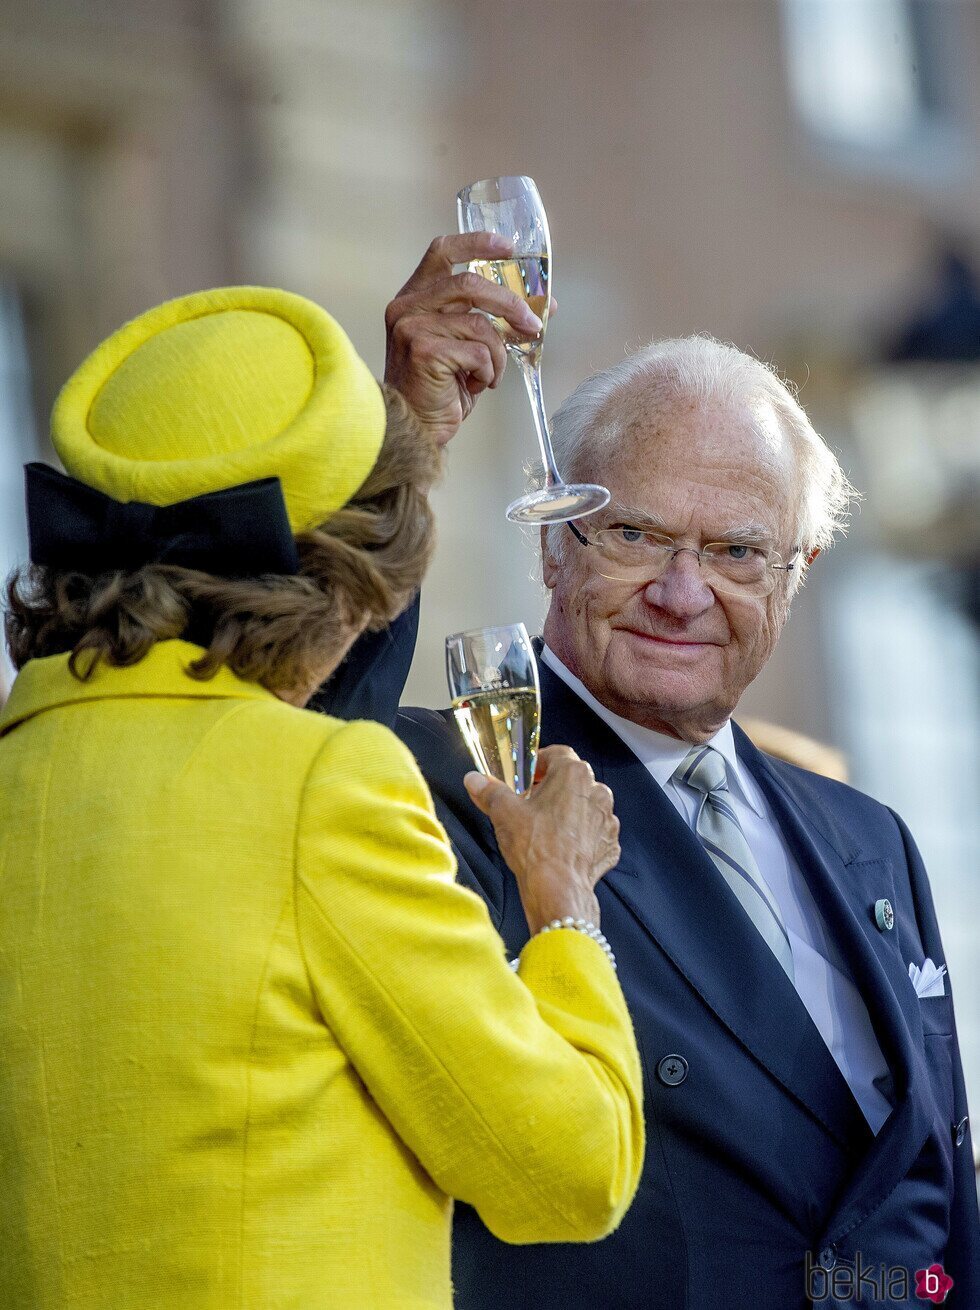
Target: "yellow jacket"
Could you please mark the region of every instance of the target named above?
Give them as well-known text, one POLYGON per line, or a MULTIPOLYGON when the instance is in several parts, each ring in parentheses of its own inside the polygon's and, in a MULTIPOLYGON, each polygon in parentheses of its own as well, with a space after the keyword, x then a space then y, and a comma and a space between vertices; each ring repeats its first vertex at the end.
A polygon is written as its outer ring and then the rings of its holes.
POLYGON ((633 1196, 643 1155, 640 1072, 630 1021, 614 974, 596 943, 579 933, 549 933, 529 943, 516 978, 480 899, 454 882, 454 860, 414 760, 386 728, 299 711, 227 670, 203 684, 184 672, 199 648, 175 640, 158 645, 136 667, 99 669, 88 684, 71 677, 65 655, 28 662, 0 718, 0 1306, 2 1310, 131 1309, 368 1310, 450 1307, 451 1197, 471 1202, 494 1233, 511 1242, 590 1240, 614 1229, 633 1196))

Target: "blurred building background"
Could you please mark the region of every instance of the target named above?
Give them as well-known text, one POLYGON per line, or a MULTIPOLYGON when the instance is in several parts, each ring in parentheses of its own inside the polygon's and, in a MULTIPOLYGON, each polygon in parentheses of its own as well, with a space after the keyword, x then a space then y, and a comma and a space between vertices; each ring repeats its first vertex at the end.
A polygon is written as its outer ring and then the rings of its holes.
MULTIPOLYGON (((745 712, 818 737, 845 753, 855 783, 903 813, 926 854, 957 992, 961 1042, 975 1110, 980 1102, 980 686, 977 637, 980 542, 980 336, 976 274, 980 252, 980 4, 967 0, 483 0, 0 0, 0 569, 25 557, 20 464, 49 454, 43 422, 58 385, 88 350, 124 319, 167 297, 230 281, 278 284, 319 299, 337 315, 378 374, 383 367, 383 307, 411 272, 431 236, 454 228, 454 191, 467 181, 508 172, 535 176, 551 216, 559 313, 549 331, 543 378, 552 408, 582 377, 653 337, 705 330, 770 359, 799 385, 803 403, 867 497, 846 541, 816 566, 771 664, 746 698, 745 712)), ((444 702, 442 637, 451 630, 523 619, 536 628, 545 608, 531 541, 502 518, 534 446, 523 387, 515 373, 481 404, 455 445, 438 501, 441 548, 424 596, 424 631, 409 690, 414 701, 444 702)))

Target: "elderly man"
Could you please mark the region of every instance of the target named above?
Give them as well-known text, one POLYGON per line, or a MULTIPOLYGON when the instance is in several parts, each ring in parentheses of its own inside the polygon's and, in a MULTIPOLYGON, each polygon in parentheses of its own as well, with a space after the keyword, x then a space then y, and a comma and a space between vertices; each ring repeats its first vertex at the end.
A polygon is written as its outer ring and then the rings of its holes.
MULTIPOLYGON (((740 697, 771 655, 804 572, 841 523, 851 491, 836 461, 774 373, 734 348, 696 338, 658 343, 582 384, 554 416, 559 463, 567 477, 606 483, 613 496, 607 510, 542 534, 544 580, 552 595, 540 655, 544 743, 570 744, 613 791, 621 828, 622 863, 598 887, 603 931, 614 949, 645 1063, 649 1150, 637 1201, 617 1232, 595 1246, 505 1247, 463 1206, 455 1226, 454 1281, 461 1310, 675 1307, 691 1310, 794 1310, 810 1304, 921 1304, 920 1293, 940 1298, 953 1279, 950 1305, 980 1306, 980 1237, 965 1093, 942 943, 923 863, 902 821, 884 806, 841 784, 763 756, 730 719, 740 697)), ((440 441, 451 436, 481 390, 499 380, 503 352, 465 310, 485 307, 476 284, 450 270, 469 253, 451 237, 435 244, 389 310, 388 373, 440 441)), ((448 713, 403 709, 395 724, 423 766, 459 860, 459 877, 484 898, 510 952, 516 956, 529 936, 520 901, 485 814, 522 802, 499 784, 467 778, 471 762, 448 713)), ((410 610, 385 637, 365 640, 336 688, 350 711, 392 718, 413 644, 416 614, 410 610)))

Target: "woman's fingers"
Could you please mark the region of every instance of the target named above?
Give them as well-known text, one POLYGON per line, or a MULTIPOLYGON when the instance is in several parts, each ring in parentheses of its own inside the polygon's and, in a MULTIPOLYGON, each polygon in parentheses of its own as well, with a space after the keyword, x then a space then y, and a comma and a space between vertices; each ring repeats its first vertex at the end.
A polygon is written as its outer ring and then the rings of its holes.
POLYGON ((489 321, 481 315, 448 315, 430 313, 405 315, 395 324, 391 336, 391 350, 407 357, 444 353, 449 360, 450 341, 467 341, 482 346, 492 362, 491 377, 484 385, 496 386, 503 374, 506 366, 506 350, 499 334, 489 321))
POLYGON ((399 319, 390 333, 385 376, 387 382, 401 392, 437 445, 447 444, 472 409, 475 400, 485 389, 497 386, 506 365, 506 352, 499 336, 488 322, 479 315, 432 314, 408 314, 399 319))
POLYGON ((564 745, 553 745, 541 749, 538 754, 535 772, 535 783, 538 784, 550 775, 563 774, 581 764, 584 775, 591 781, 593 777, 591 766, 580 758, 571 747, 564 745))
POLYGON ((491 818, 500 818, 502 810, 506 810, 512 803, 522 804, 520 800, 504 782, 470 770, 463 778, 464 785, 471 800, 481 812, 491 818))
POLYGON ((399 319, 410 314, 438 312, 456 315, 478 310, 503 320, 517 333, 523 337, 533 337, 541 330, 542 322, 524 300, 515 293, 477 273, 467 271, 448 276, 430 283, 418 291, 396 297, 388 306, 386 320, 390 330, 399 319))
POLYGON ((482 232, 437 236, 430 244, 416 269, 398 294, 397 298, 417 293, 434 282, 442 280, 452 273, 453 266, 479 259, 493 260, 506 258, 513 252, 513 245, 510 240, 495 233, 482 232))

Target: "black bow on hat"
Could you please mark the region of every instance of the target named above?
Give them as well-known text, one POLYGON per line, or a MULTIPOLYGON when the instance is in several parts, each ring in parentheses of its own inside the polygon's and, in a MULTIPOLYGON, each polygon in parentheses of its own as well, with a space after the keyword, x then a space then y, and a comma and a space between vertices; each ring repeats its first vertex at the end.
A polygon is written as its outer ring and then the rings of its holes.
POLYGON ((272 477, 201 495, 163 507, 136 501, 122 503, 41 463, 25 465, 30 558, 33 563, 90 575, 116 570, 133 571, 149 564, 177 565, 226 578, 254 577, 263 574, 298 574, 299 559, 279 479, 272 477))

